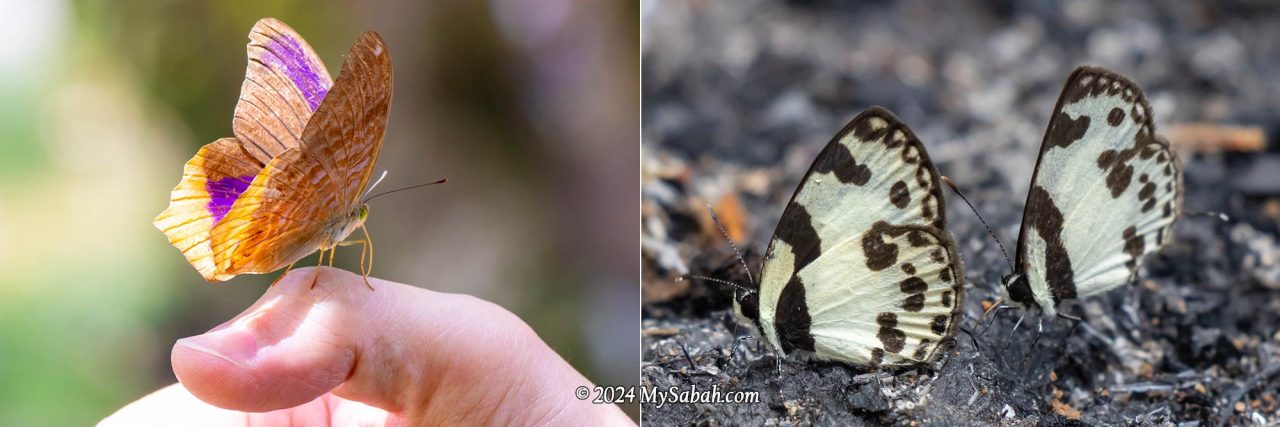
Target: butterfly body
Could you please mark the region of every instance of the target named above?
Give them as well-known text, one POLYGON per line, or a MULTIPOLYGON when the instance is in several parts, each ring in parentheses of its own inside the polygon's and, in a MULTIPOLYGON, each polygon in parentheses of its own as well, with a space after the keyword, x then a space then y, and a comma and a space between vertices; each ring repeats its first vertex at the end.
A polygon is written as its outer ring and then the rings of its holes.
POLYGON ((800 354, 857 365, 908 365, 933 361, 942 353, 939 349, 953 334, 962 298, 963 270, 954 241, 945 229, 945 212, 938 174, 917 138, 888 111, 874 106, 855 117, 820 153, 785 210, 767 251, 757 288, 735 295, 734 310, 743 322, 757 327, 772 347, 787 355, 800 354))
POLYGON ((355 230, 364 225, 368 215, 368 209, 367 205, 361 205, 359 208, 341 217, 333 219, 328 223, 326 237, 320 245, 321 249, 328 250, 333 248, 345 241, 355 230))
POLYGON ((172 194, 170 206, 153 222, 209 282, 225 281, 237 275, 267 273, 283 268, 318 250, 331 250, 363 225, 369 211, 360 199, 380 150, 391 99, 391 62, 382 39, 374 32, 365 32, 351 49, 336 80, 332 80, 315 52, 298 34, 282 22, 269 18, 258 21, 250 32, 246 76, 232 123, 235 137, 222 138, 203 147, 185 166, 183 178, 172 194))
POLYGON ((1078 67, 1069 77, 1053 113, 1041 148, 1024 212, 1014 272, 1003 279, 1009 301, 1027 307, 1038 307, 1051 316, 1063 301, 1095 295, 1131 282, 1140 263, 1169 240, 1180 208, 1181 181, 1178 163, 1167 142, 1155 134, 1151 109, 1140 89, 1126 78, 1098 67, 1078 67))

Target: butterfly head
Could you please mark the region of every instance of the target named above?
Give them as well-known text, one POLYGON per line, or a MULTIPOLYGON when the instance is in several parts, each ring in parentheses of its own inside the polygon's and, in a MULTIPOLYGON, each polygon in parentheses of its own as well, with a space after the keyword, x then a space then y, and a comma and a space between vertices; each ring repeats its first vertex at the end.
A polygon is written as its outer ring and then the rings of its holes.
POLYGON ((357 225, 363 224, 366 220, 368 216, 369 210, 367 204, 363 204, 356 210, 356 219, 357 225))
POLYGON ((362 204, 351 213, 348 217, 347 224, 341 237, 344 239, 352 233, 356 229, 362 227, 369 215, 369 209, 367 204, 362 204))
POLYGON ((1019 272, 1015 272, 1002 277, 1002 283, 1006 292, 1007 300, 1027 308, 1038 306, 1035 300, 1026 275, 1019 272))
POLYGON ((735 287, 733 294, 733 307, 735 315, 741 323, 752 325, 759 327, 760 322, 759 317, 759 293, 757 289, 746 287, 735 287))

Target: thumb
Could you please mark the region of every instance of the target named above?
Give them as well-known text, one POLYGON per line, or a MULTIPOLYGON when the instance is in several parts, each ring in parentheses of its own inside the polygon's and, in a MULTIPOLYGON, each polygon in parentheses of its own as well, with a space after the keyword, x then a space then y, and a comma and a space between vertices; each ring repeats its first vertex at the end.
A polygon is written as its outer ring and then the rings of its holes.
POLYGON ((594 405, 574 398, 574 388, 592 384, 548 347, 522 320, 497 305, 470 296, 438 293, 371 278, 372 292, 360 276, 333 268, 306 268, 290 272, 243 314, 205 334, 178 340, 172 352, 172 365, 179 381, 199 399, 226 409, 258 412, 294 407, 313 400, 327 392, 378 407, 414 424, 428 420, 470 424, 548 422, 553 424, 594 419, 631 422, 615 405, 594 405))

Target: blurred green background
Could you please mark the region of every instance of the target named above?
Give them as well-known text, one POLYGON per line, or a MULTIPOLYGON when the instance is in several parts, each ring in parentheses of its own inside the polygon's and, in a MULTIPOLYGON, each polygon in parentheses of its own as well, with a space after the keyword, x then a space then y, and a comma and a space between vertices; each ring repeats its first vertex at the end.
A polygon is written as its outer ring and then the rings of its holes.
MULTIPOLYGON (((201 145, 231 134, 231 117, 245 68, 247 33, 257 19, 271 15, 291 25, 313 45, 334 73, 347 49, 363 30, 376 30, 385 37, 394 61, 395 85, 389 128, 377 169, 391 171, 381 188, 390 189, 448 176, 449 184, 378 199, 371 207, 369 230, 378 246, 374 276, 440 291, 468 293, 497 302, 521 316, 562 355, 598 384, 637 384, 639 299, 636 285, 638 172, 638 2, 630 1, 512 0, 416 2, 412 1, 42 1, 0 0, 0 425, 83 425, 93 423, 130 401, 173 381, 168 352, 175 339, 203 332, 247 308, 276 275, 242 276, 222 284, 206 284, 150 222, 165 206, 186 162, 201 145)), ((356 271, 359 250, 338 251, 338 264, 356 271)))

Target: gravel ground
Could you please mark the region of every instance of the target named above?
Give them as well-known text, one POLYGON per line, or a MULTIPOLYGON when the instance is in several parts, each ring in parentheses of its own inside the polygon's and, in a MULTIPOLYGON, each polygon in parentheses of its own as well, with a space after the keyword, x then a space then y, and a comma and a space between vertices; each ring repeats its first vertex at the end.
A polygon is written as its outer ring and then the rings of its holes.
POLYGON ((1280 423, 1280 144, 1275 143, 1280 116, 1280 12, 1265 2, 937 2, 865 2, 857 8, 838 1, 730 1, 656 0, 643 3, 643 349, 642 384, 661 388, 698 386, 759 392, 759 404, 644 404, 643 421, 650 424, 1045 425, 1074 424, 1246 425, 1280 423), (1184 215, 1171 244, 1146 262, 1133 285, 1065 306, 1085 321, 1047 320, 1034 347, 1036 320, 1029 317, 1013 332, 1021 312, 1007 309, 978 320, 1007 267, 999 248, 960 199, 948 191, 949 223, 967 265, 964 329, 947 356, 934 366, 878 373, 841 365, 777 359, 769 349, 731 319, 728 291, 717 285, 673 280, 684 272, 745 281, 744 273, 707 217, 705 203, 716 204, 732 235, 743 243, 753 272, 786 201, 817 152, 846 121, 871 104, 887 106, 916 131, 940 170, 959 185, 1010 249, 1014 247, 1034 160, 1054 101, 1069 71, 1081 64, 1100 65, 1128 76, 1146 90, 1161 134, 1187 122, 1259 128, 1271 145, 1256 150, 1183 148, 1187 211, 1225 211, 1230 221, 1184 215))

